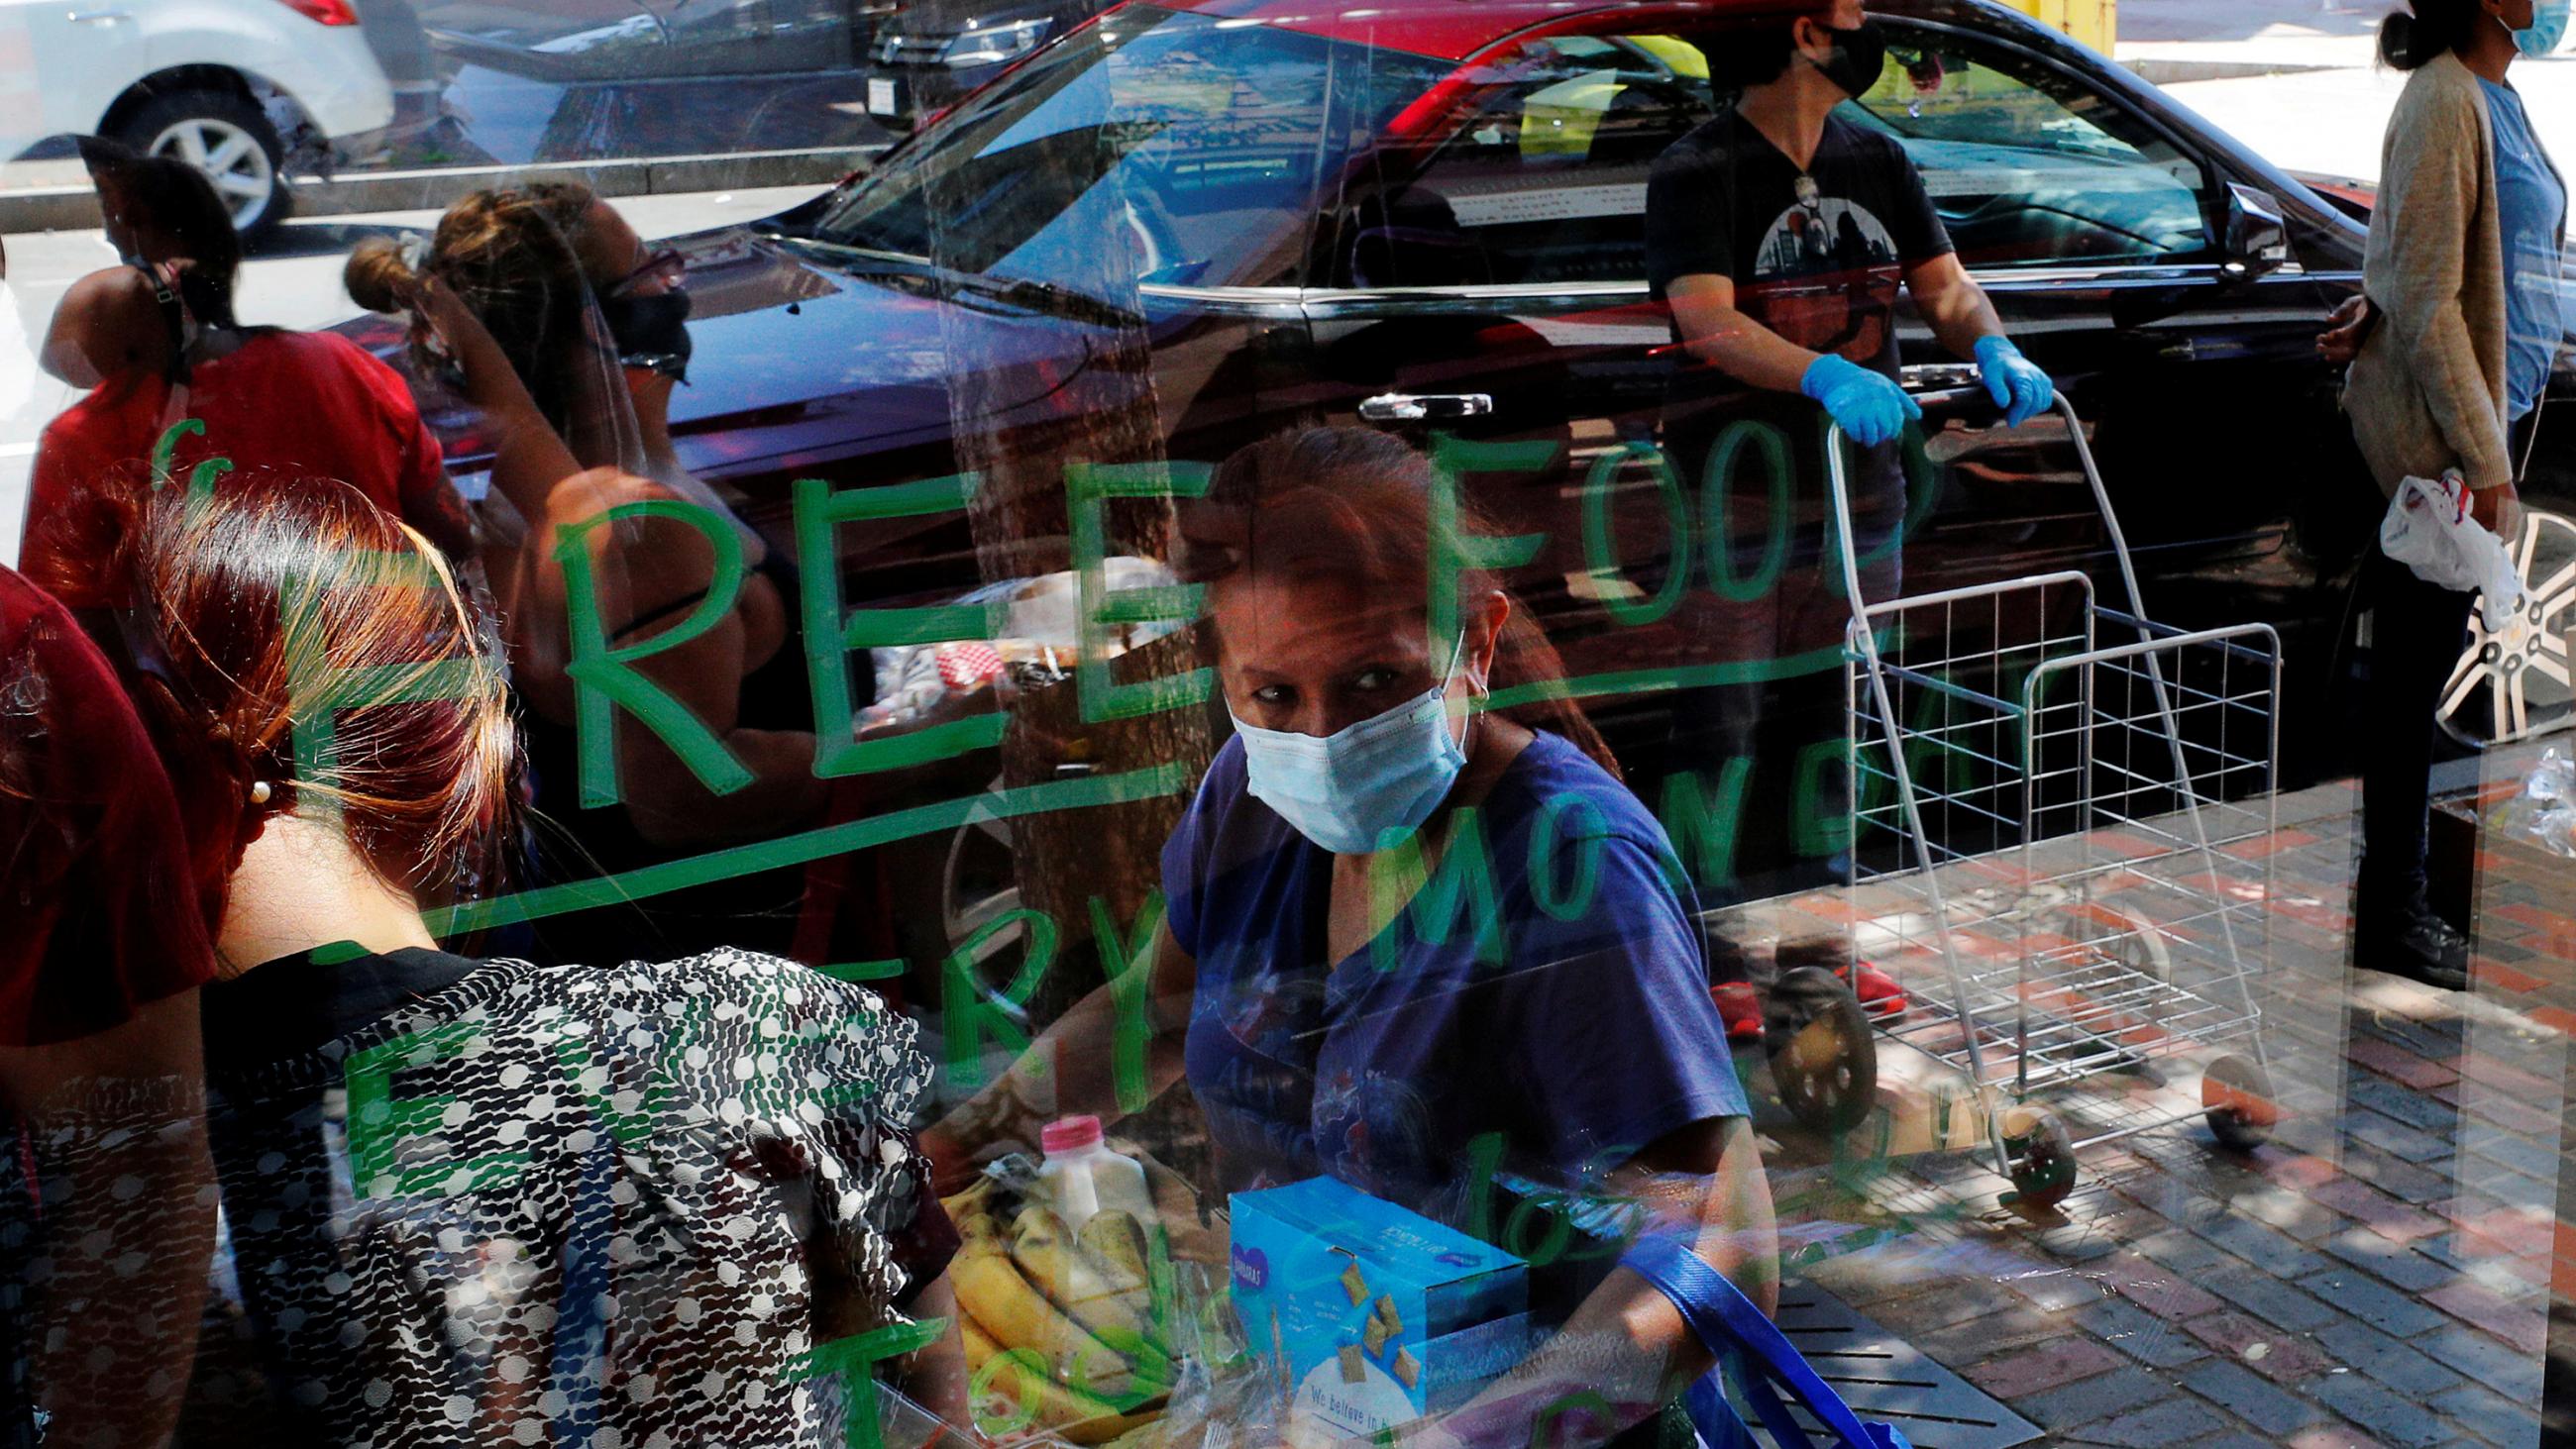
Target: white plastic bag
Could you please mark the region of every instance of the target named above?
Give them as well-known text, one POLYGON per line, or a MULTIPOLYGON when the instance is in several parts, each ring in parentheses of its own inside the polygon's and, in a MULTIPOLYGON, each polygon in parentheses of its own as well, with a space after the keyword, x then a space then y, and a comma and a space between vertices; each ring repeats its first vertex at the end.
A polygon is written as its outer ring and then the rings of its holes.
POLYGON ((2449 469, 2439 481, 2410 477, 2403 480, 2380 527, 2380 546, 2390 559, 2407 565, 2419 578, 2443 588, 2478 592, 2485 626, 2490 632, 2502 630, 2522 605, 2522 587, 2502 541, 2470 515, 2470 492, 2458 471, 2449 469))
MULTIPOLYGON (((1081 643, 1077 622, 1078 584, 1074 571, 1060 571, 1031 578, 996 581, 961 595, 952 602, 966 604, 1004 603, 1006 615, 998 636, 992 640, 881 647, 872 651, 878 699, 861 712, 856 725, 863 731, 908 725, 933 716, 945 703, 1005 678, 1016 685, 1060 679, 1074 670, 1081 643)), ((1148 557, 1114 555, 1102 560, 1102 587, 1113 592, 1158 587, 1177 581, 1167 565, 1148 557)), ((1181 620, 1118 625, 1107 650, 1113 657, 1177 630, 1181 620)))

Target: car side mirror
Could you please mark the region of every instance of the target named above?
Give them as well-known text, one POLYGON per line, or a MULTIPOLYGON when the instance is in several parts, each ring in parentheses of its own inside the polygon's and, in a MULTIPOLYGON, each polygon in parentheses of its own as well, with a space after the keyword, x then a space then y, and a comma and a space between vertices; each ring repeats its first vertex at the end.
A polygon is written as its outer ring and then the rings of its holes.
POLYGON ((2222 270, 2231 280, 2249 280, 2269 273, 2286 264, 2290 256, 2287 227, 2279 202, 2266 190, 2239 183, 2228 184, 2222 270))

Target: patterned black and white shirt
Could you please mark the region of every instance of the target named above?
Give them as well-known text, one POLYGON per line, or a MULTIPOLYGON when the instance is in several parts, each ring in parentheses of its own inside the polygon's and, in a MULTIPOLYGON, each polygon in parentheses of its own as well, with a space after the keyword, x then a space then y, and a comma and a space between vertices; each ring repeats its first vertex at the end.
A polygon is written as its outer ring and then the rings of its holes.
POLYGON ((487 962, 409 950, 330 963, 290 957, 206 990, 210 1129, 224 1212, 214 1295, 183 1440, 375 1446, 586 1444, 606 1449, 843 1443, 851 1377, 904 1341, 910 1295, 942 1270, 955 1242, 907 1123, 931 1076, 913 1025, 869 991, 776 958, 731 951, 605 970, 487 962))

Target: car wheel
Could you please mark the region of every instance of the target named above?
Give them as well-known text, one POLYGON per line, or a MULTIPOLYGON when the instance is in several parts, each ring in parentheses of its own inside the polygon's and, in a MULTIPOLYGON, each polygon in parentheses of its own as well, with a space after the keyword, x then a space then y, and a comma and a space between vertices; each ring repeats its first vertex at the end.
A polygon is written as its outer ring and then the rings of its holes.
POLYGON ((2576 633, 2576 519, 2534 508, 2526 510, 2521 530, 2507 549, 2527 594, 2523 609, 2500 630, 2489 631, 2480 612, 2471 610, 2468 644, 2445 686, 2437 714, 2441 726, 2455 741, 2470 748, 2517 741, 2566 727, 2576 716, 2576 687, 2571 681, 2570 636, 2576 633))
POLYGON ((158 96, 145 104, 122 129, 118 138, 146 153, 183 160, 208 176, 247 246, 271 231, 286 215, 290 200, 281 178, 282 145, 262 108, 244 96, 217 90, 186 90, 158 96))

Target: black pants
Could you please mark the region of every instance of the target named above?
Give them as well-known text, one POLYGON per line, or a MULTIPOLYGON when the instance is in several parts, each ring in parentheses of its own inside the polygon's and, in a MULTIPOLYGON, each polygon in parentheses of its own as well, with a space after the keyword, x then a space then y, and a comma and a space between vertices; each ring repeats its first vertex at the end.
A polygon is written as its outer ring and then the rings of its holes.
POLYGON ((2440 694, 2463 652, 2473 594, 2428 584, 2404 565, 2387 559, 2374 540, 2365 566, 2364 585, 2373 610, 2371 672, 2362 766, 2363 853, 2358 880, 2358 899, 2373 913, 2424 900, 2431 767, 2440 694))

